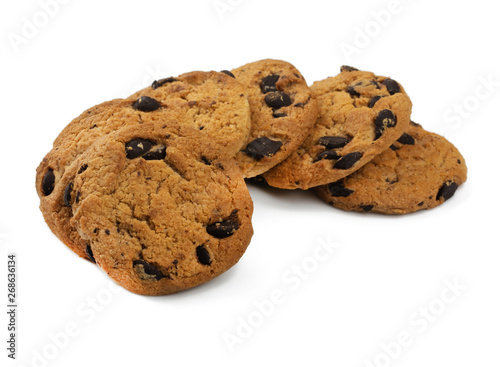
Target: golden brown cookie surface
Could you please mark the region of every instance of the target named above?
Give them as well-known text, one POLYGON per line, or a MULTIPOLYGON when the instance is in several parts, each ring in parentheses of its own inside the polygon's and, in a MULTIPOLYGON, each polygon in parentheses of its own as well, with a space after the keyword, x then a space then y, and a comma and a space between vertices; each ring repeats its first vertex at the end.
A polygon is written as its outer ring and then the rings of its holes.
POLYGON ((221 274, 235 264, 245 252, 253 233, 251 222, 253 205, 242 176, 234 161, 219 157, 218 151, 201 138, 198 130, 190 136, 179 136, 167 128, 158 124, 146 124, 138 127, 126 128, 102 138, 77 159, 67 171, 63 179, 68 183, 64 199, 73 211, 71 221, 87 244, 87 254, 114 280, 132 292, 150 295, 170 294, 199 285, 221 274))
POLYGON ((285 159, 302 143, 309 134, 317 118, 318 108, 316 100, 302 75, 291 63, 278 60, 266 59, 244 65, 231 71, 235 78, 245 86, 247 90, 251 113, 251 132, 244 148, 235 156, 238 164, 246 177, 253 177, 261 174, 285 159))
POLYGON ((320 111, 316 125, 305 142, 284 161, 262 175, 271 186, 288 189, 305 189, 333 182, 354 172, 390 146, 406 129, 409 124, 412 104, 401 85, 389 78, 377 76, 370 72, 361 71, 348 67, 343 67, 341 73, 335 77, 316 82, 311 87, 319 103, 320 111))
POLYGON ((340 209, 351 211, 367 211, 388 214, 403 214, 436 207, 453 196, 457 188, 465 182, 467 177, 467 169, 464 158, 456 148, 442 136, 425 131, 421 126, 412 123, 408 129, 392 147, 379 155, 360 169, 349 176, 328 185, 318 187, 314 190, 324 201, 340 209))

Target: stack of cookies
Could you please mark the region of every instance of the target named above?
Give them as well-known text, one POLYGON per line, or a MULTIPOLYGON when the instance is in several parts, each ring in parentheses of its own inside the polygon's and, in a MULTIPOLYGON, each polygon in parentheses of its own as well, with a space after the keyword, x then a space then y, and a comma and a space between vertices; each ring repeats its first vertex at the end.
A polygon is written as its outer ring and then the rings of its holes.
POLYGON ((97 264, 115 281, 132 292, 148 295, 170 294, 202 284, 221 274, 238 262, 249 244, 253 233, 251 220, 253 204, 244 179, 255 180, 280 189, 313 189, 328 204, 341 209, 392 214, 403 214, 434 207, 447 200, 466 179, 465 161, 456 148, 442 137, 424 130, 421 126, 410 121, 411 101, 400 84, 394 80, 343 66, 340 74, 308 86, 304 78, 292 64, 277 60, 261 60, 230 71, 214 72, 192 72, 156 81, 151 86, 127 98, 106 102, 87 110, 69 124, 60 134, 37 170, 36 186, 45 220, 56 236, 79 256, 97 264))

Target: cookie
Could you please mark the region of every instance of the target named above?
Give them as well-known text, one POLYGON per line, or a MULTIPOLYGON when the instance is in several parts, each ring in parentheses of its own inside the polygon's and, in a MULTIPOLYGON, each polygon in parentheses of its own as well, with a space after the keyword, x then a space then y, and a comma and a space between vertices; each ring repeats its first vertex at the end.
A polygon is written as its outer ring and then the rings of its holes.
POLYGON ((467 171, 465 160, 458 150, 448 141, 443 137, 426 131, 419 125, 412 123, 408 129, 391 148, 380 154, 356 172, 336 182, 315 188, 315 192, 326 202, 335 207, 349 211, 372 212, 388 214, 403 214, 436 207, 453 196, 458 187, 466 181, 467 171))
POLYGON ((318 113, 318 105, 311 91, 302 75, 293 65, 284 61, 267 59, 247 64, 229 72, 246 87, 251 111, 251 128, 250 135, 243 149, 235 156, 238 164, 246 177, 253 177, 265 172, 282 161, 298 148, 308 135, 316 120, 318 113))
POLYGON ((179 125, 189 125, 200 129, 213 143, 221 146, 221 154, 232 157, 243 147, 249 136, 251 125, 249 104, 245 88, 234 78, 224 73, 212 71, 208 72, 196 71, 183 74, 177 77, 171 77, 155 81, 151 86, 135 93, 126 100, 143 104, 148 109, 151 100, 156 101, 166 108, 184 112, 187 116, 181 118, 185 121, 179 125))
POLYGON ((56 236, 80 257, 87 258, 85 251, 85 243, 69 224, 69 210, 61 198, 66 186, 58 184, 67 166, 71 163, 100 137, 125 127, 151 123, 159 123, 176 130, 179 135, 197 128, 205 138, 212 141, 213 147, 219 149, 220 155, 232 156, 241 149, 247 138, 250 127, 250 111, 244 88, 233 78, 222 73, 212 72, 191 72, 178 77, 155 81, 152 86, 125 100, 119 99, 103 103, 88 110, 72 121, 59 135, 54 142, 53 148, 46 156, 37 169, 36 186, 40 201, 40 207, 46 222, 56 236))
POLYGON ((351 67, 342 67, 339 75, 314 83, 311 88, 319 103, 320 111, 317 123, 304 143, 284 161, 262 175, 270 186, 286 189, 305 189, 337 181, 355 171, 385 150, 402 135, 409 125, 412 104, 401 85, 392 79, 375 75, 370 72, 360 71, 351 67))
POLYGON ((211 142, 198 132, 190 136, 178 136, 176 131, 160 124, 145 124, 140 126, 122 129, 99 140, 75 161, 66 171, 62 181, 68 182, 63 199, 72 210, 71 223, 87 243, 86 252, 113 280, 132 292, 147 295, 170 294, 202 284, 225 272, 237 262, 246 250, 253 233, 251 221, 253 205, 241 173, 233 160, 221 157, 211 142))

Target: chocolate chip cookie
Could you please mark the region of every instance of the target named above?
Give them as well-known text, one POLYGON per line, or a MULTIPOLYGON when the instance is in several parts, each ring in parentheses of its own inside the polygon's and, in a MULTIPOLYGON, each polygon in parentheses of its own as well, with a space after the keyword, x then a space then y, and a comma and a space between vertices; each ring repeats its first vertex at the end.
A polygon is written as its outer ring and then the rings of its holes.
POLYGON ((406 132, 387 150, 376 157, 356 172, 336 182, 315 188, 316 193, 327 203, 343 210, 373 212, 388 214, 403 214, 436 207, 453 196, 458 187, 466 181, 467 175, 467 168, 464 158, 454 146, 443 137, 426 131, 419 125, 412 123, 406 132))
POLYGON ((289 156, 305 139, 309 134, 316 120, 318 112, 317 102, 302 75, 293 65, 284 61, 267 59, 244 65, 228 73, 233 76, 246 87, 251 111, 251 130, 250 135, 243 149, 236 155, 236 159, 245 176, 250 177, 256 176, 268 170, 289 156))
POLYGON ((135 93, 126 100, 140 105, 149 110, 153 109, 160 105, 167 109, 178 111, 186 114, 181 125, 194 126, 202 131, 213 143, 221 146, 221 154, 233 157, 244 145, 248 138, 251 126, 249 106, 246 89, 234 78, 224 73, 212 71, 208 72, 196 71, 183 74, 177 77, 170 77, 155 81, 151 86, 135 93))
POLYGON ((336 181, 348 175, 361 167, 390 146, 406 130, 409 123, 412 105, 402 86, 394 80, 350 67, 342 67, 339 75, 314 83, 311 88, 319 103, 320 111, 317 123, 304 143, 284 161, 262 175, 270 186, 287 189, 306 189, 336 181))
POLYGON ((72 212, 71 222, 87 244, 85 252, 113 279, 127 289, 138 294, 153 295, 171 294, 207 282, 232 267, 245 252, 253 233, 251 222, 253 205, 242 175, 234 161, 220 156, 219 151, 198 132, 190 136, 176 134, 175 130, 160 124, 145 124, 140 126, 122 129, 99 140, 83 154, 66 170, 63 179, 67 184, 63 199, 72 212))

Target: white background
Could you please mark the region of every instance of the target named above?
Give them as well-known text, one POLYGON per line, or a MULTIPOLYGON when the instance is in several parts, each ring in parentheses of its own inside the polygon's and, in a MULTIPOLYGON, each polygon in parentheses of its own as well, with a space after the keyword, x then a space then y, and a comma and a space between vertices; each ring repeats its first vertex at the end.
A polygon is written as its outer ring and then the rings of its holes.
POLYGON ((15 366, 257 366, 472 366, 500 365, 500 279, 498 227, 499 211, 497 154, 499 133, 500 65, 498 13, 491 0, 462 1, 408 0, 308 1, 222 0, 226 10, 215 10, 213 1, 122 1, 73 0, 49 9, 40 5, 50 0, 3 1, 0 10, 1 38, 1 107, 0 314, 0 365, 15 366), (310 83, 337 74, 342 63, 394 78, 403 84, 413 101, 413 120, 451 140, 462 152, 469 168, 469 179, 450 201, 433 210, 400 217, 346 213, 329 207, 309 192, 288 192, 252 187, 255 235, 247 252, 238 265, 208 285, 167 297, 141 297, 116 288, 97 267, 76 257, 53 236, 40 215, 34 184, 35 170, 60 130, 83 110, 103 101, 125 96, 159 78, 194 70, 230 69, 252 61, 269 57, 294 63, 310 83), (18 360, 7 360, 6 263, 8 252, 18 253, 18 360), (271 294, 281 293, 280 303, 270 307, 271 294), (336 247, 329 253, 318 248, 320 242, 336 247), (239 340, 232 348, 225 340, 230 334, 239 340), (356 48, 352 54, 342 50, 349 44, 356 48), (458 289, 448 290, 450 283, 459 283, 458 289), (267 307, 263 315, 256 303, 267 307), (463 107, 463 116, 452 110, 463 107), (483 84, 490 78, 489 91, 483 84))

